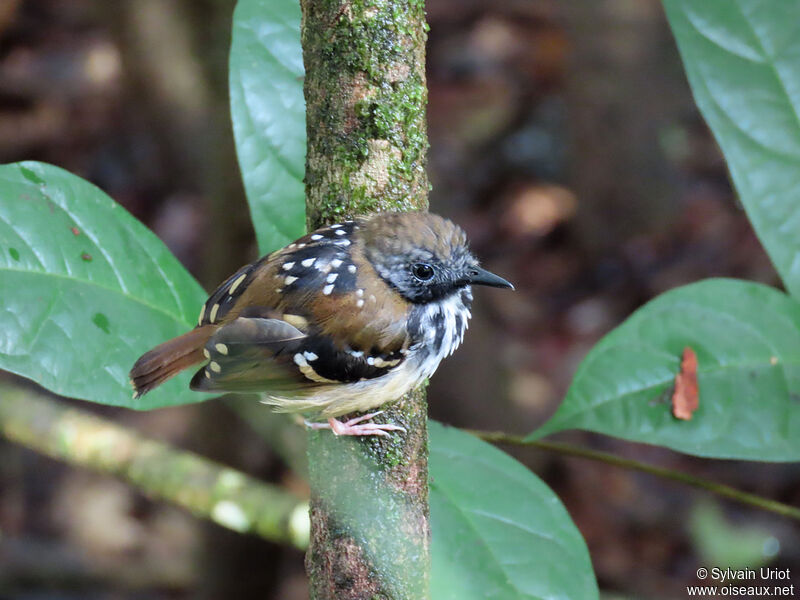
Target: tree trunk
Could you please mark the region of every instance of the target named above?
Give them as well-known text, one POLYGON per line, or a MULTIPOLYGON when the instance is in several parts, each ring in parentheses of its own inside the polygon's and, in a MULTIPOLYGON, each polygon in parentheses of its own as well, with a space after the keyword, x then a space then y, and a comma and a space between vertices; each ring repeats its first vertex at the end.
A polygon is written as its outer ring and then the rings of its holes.
MULTIPOLYGON (((425 119, 426 88, 424 66, 426 26, 423 0, 303 0, 302 42, 306 73, 305 86, 308 143, 306 173, 308 228, 379 210, 426 210, 429 186, 425 169, 427 142, 425 119)), ((398 432, 386 438, 337 438, 327 431, 309 433, 311 500, 311 543, 306 560, 313 600, 398 599, 418 600, 428 598, 429 558, 426 404, 424 391, 420 388, 387 409, 380 419, 405 426, 407 433, 398 432)))

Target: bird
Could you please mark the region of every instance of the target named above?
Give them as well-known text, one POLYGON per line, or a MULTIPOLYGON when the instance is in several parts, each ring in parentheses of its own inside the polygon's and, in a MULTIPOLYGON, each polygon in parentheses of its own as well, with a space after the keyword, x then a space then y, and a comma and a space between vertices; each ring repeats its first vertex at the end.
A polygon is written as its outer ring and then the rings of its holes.
POLYGON ((201 364, 191 381, 190 389, 205 392, 263 393, 264 402, 280 412, 291 412, 325 420, 305 423, 313 429, 331 429, 335 435, 385 435, 404 429, 396 424, 370 421, 381 412, 375 410, 396 400, 434 374, 441 361, 462 343, 471 314, 473 284, 513 289, 513 284, 481 267, 469 248, 465 232, 450 220, 429 212, 381 212, 322 227, 236 271, 212 293, 200 311, 197 327, 142 354, 129 373, 136 399, 185 369, 201 364), (353 413, 366 413, 343 421, 338 418, 353 413))

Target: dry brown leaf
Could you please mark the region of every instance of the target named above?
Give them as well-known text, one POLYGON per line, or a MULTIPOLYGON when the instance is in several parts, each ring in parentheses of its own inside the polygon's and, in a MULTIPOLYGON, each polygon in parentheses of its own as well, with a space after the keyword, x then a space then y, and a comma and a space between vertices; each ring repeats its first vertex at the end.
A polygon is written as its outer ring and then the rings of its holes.
POLYGON ((672 413, 677 419, 686 420, 691 420, 693 413, 699 408, 699 391, 697 375, 697 371, 698 363, 696 354, 692 348, 687 346, 683 351, 680 369, 679 373, 675 376, 675 388, 672 397, 672 413))

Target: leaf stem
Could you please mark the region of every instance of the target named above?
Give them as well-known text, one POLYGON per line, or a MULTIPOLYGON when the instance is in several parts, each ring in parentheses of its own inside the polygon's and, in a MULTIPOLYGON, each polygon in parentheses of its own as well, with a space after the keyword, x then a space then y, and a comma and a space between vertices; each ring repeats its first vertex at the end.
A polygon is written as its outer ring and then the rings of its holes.
POLYGON ((719 496, 792 519, 800 520, 800 509, 780 502, 742 491, 727 485, 718 483, 683 472, 653 465, 622 457, 606 452, 594 450, 568 444, 536 440, 528 440, 524 437, 495 431, 464 430, 483 440, 492 443, 532 447, 564 455, 587 459, 627 469, 647 473, 665 479, 674 481, 713 493, 719 496))

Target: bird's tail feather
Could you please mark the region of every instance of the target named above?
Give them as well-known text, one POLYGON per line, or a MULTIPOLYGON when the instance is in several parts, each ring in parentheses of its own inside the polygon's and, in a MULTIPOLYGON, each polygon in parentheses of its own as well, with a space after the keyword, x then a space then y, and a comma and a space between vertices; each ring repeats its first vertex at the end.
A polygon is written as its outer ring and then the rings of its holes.
POLYGON ((205 360, 203 349, 213 332, 213 327, 204 326, 196 328, 178 337, 168 340, 144 354, 135 363, 130 372, 130 378, 134 391, 134 399, 139 397, 191 366, 205 360))

